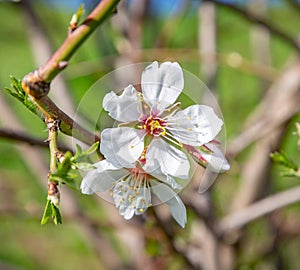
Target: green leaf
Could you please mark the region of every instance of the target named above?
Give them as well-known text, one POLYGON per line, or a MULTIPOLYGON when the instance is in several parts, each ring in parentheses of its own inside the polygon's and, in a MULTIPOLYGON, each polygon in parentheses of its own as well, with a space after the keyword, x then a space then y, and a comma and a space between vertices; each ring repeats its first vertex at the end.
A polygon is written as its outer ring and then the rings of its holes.
POLYGON ((41 224, 43 225, 47 223, 51 217, 53 221, 56 225, 61 224, 62 224, 62 219, 59 208, 54 205, 50 200, 47 200, 47 201, 44 212, 43 216, 41 220, 41 224))
POLYGON ((74 160, 75 158, 75 160, 81 156, 83 151, 80 145, 76 144, 76 152, 73 158, 74 160))
POLYGON ((298 177, 300 176, 299 173, 300 172, 298 172, 293 169, 291 169, 285 168, 280 174, 281 176, 288 177, 298 177))
POLYGON ((76 168, 78 168, 80 170, 87 171, 95 168, 92 164, 84 162, 80 162, 75 164, 76 168))
POLYGON ((70 22, 70 26, 72 30, 76 28, 80 19, 84 13, 85 12, 83 4, 82 3, 74 14, 73 14, 70 22))
POLYGON ((58 182, 64 184, 65 184, 69 187, 73 189, 79 190, 79 185, 77 179, 77 174, 68 173, 70 174, 67 175, 62 177, 62 176, 51 174, 49 178, 50 181, 53 181, 58 182))
POLYGON ((11 87, 12 89, 5 87, 4 90, 9 94, 20 102, 29 110, 36 115, 41 118, 42 116, 42 114, 35 104, 24 91, 21 84, 21 80, 16 79, 16 78, 12 76, 10 77, 11 81, 11 87))
MULTIPOLYGON (((73 164, 71 160, 72 159, 73 159, 72 155, 70 152, 66 152, 64 158, 62 162, 58 164, 58 167, 56 171, 51 173, 49 176, 49 180, 52 181, 61 183, 66 185, 74 189, 78 190, 79 186, 78 179, 78 173, 77 171, 73 169, 73 164)), ((76 167, 76 164, 74 164, 74 167, 76 167)))
POLYGON ((56 224, 54 225, 62 224, 62 218, 58 207, 57 207, 52 203, 50 201, 52 212, 52 216, 53 222, 56 224))
POLYGON ((83 162, 87 161, 89 156, 98 150, 99 146, 99 142, 95 142, 90 148, 84 151, 82 149, 79 145, 76 145, 76 152, 73 158, 71 159, 72 163, 73 164, 77 167, 76 163, 83 162))
POLYGON ((84 6, 85 5, 81 4, 80 5, 75 14, 76 14, 78 21, 79 21, 82 16, 83 15, 85 11, 84 6))
POLYGON ((282 152, 275 152, 270 154, 270 158, 271 157, 273 161, 285 167, 294 171, 297 171, 298 168, 294 162, 290 159, 289 158, 285 152, 281 151, 282 152))
POLYGON ((85 155, 89 155, 95 152, 99 147, 99 142, 95 142, 90 148, 83 152, 85 155))
POLYGON ((83 170, 84 171, 89 170, 94 168, 94 166, 88 162, 86 162, 89 156, 99 148, 99 142, 96 142, 88 149, 84 151, 82 149, 79 145, 76 145, 76 153, 74 157, 73 157, 71 152, 66 152, 62 162, 58 164, 57 169, 49 175, 49 180, 60 183, 65 184, 70 188, 78 190, 80 185, 79 184, 80 176, 79 178, 79 173, 77 169, 83 170))
POLYGON ((41 220, 41 224, 43 225, 47 223, 52 214, 52 211, 51 204, 50 200, 47 200, 47 201, 43 215, 41 220))

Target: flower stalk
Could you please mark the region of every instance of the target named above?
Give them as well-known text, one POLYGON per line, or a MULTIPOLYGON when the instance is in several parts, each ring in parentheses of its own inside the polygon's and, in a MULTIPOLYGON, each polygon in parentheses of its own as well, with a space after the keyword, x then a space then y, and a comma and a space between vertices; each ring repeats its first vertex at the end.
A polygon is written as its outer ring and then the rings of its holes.
MULTIPOLYGON (((55 172, 57 169, 57 157, 59 153, 59 151, 57 145, 57 139, 59 127, 59 120, 47 119, 46 122, 48 130, 49 135, 48 137, 50 153, 50 170, 48 178, 49 176, 50 178, 51 173, 55 172)), ((60 198, 59 183, 55 181, 51 181, 48 179, 48 200, 49 200, 57 207, 59 206, 60 198)))

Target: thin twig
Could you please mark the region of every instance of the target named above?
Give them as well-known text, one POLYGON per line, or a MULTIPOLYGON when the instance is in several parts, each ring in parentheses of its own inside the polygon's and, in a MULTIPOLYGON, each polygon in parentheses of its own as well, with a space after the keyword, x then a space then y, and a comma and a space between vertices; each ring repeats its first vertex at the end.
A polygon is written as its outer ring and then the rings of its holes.
MULTIPOLYGON (((25 17, 24 23, 26 23, 26 27, 23 28, 26 29, 33 57, 36 65, 39 66, 43 65, 51 56, 54 50, 51 40, 44 26, 45 21, 43 21, 39 11, 35 7, 34 2, 30 0, 22 0, 21 5, 23 13, 25 17)), ((63 108, 65 113, 71 115, 75 114, 74 104, 73 99, 65 81, 63 76, 58 76, 53 83, 51 87, 52 87, 51 92, 53 99, 58 106, 63 108)))
POLYGON ((288 67, 270 87, 263 101, 258 106, 249 118, 252 119, 252 123, 230 142, 227 151, 228 156, 233 157, 237 155, 254 142, 272 133, 276 129, 288 122, 290 118, 294 116, 299 111, 300 91, 300 79, 299 75, 300 69, 300 62, 298 61, 288 67), (253 114, 255 119, 253 121, 253 114))
POLYGON ((102 0, 95 8, 86 18, 84 22, 78 27, 74 31, 70 32, 66 39, 61 46, 52 56, 45 65, 41 66, 38 70, 38 77, 43 81, 49 83, 60 73, 62 69, 59 64, 69 60, 72 56, 89 36, 107 17, 111 16, 117 5, 120 0, 102 0))
MULTIPOLYGON (((63 195, 62 204, 62 208, 65 216, 69 217, 73 222, 78 231, 82 232, 83 239, 87 239, 86 243, 92 247, 99 259, 99 264, 103 265, 104 269, 122 269, 122 264, 120 259, 111 245, 111 244, 104 235, 101 229, 97 229, 90 217, 86 212, 81 210, 78 203, 77 198, 74 193, 70 192, 68 188, 64 190, 62 190, 63 195)), ((43 155, 39 148, 34 148, 28 145, 22 144, 14 144, 14 146, 18 151, 24 162, 30 169, 41 187, 46 188, 44 181, 45 176, 48 172, 48 168, 44 159, 43 160, 43 155)), ((2 124, 6 125, 10 125, 12 129, 25 132, 25 129, 15 115, 12 110, 11 106, 9 106, 0 94, 0 119, 2 124)))
MULTIPOLYGON (((272 57, 270 49, 270 38, 271 36, 269 31, 265 28, 255 24, 250 29, 250 44, 251 52, 254 61, 263 65, 267 66, 271 66, 272 61, 272 57)), ((268 12, 267 0, 254 0, 249 3, 249 10, 258 15, 265 18, 268 12)), ((268 88, 269 82, 263 80, 259 80, 259 86, 263 92, 268 88)))
POLYGON ((229 215, 225 217, 220 221, 218 225, 218 229, 219 233, 223 234, 231 231, 232 230, 240 229, 249 223, 257 219, 274 211, 300 201, 300 187, 296 187, 285 191, 275 194, 256 202, 251 205, 229 215))
POLYGON ((46 119, 49 137, 48 136, 50 155, 50 170, 48 176, 48 195, 47 199, 51 201, 56 207, 59 207, 60 199, 60 186, 58 182, 56 181, 51 181, 49 178, 51 173, 54 173, 57 169, 57 156, 59 151, 57 145, 57 139, 59 126, 59 122, 56 120, 50 119, 46 119))
MULTIPOLYGON (((29 144, 29 145, 43 147, 48 148, 48 142, 42 140, 31 136, 25 133, 21 132, 17 132, 10 129, 8 129, 0 128, 0 138, 16 141, 29 144)), ((65 151, 69 151, 71 150, 64 145, 58 143, 58 145, 59 149, 65 152, 65 151)))
POLYGON ((281 127, 274 129, 272 133, 265 137, 265 138, 258 141, 256 143, 253 147, 250 155, 245 163, 241 171, 241 181, 240 185, 233 198, 230 207, 231 211, 238 211, 251 204, 255 201, 265 196, 268 189, 272 181, 272 177, 270 173, 272 164, 270 157, 269 158, 270 153, 277 149, 279 147, 286 130, 286 126, 281 126, 281 127))
POLYGON ((216 56, 217 46, 216 23, 216 9, 214 3, 205 2, 199 6, 198 13, 198 41, 199 53, 202 57, 202 62, 201 60, 200 67, 201 73, 208 88, 216 94, 217 72, 218 68, 216 56))
MULTIPOLYGON (((259 63, 253 62, 236 53, 222 54, 218 53, 210 56, 215 58, 219 66, 229 67, 243 73, 250 74, 258 77, 268 81, 274 81, 278 77, 279 73, 278 71, 270 66, 266 66, 259 63)), ((151 48, 152 49, 135 50, 135 53, 141 56, 144 61, 151 61, 155 58, 159 61, 163 61, 166 59, 173 59, 175 54, 179 60, 193 63, 203 61, 203 57, 208 57, 203 53, 199 52, 197 49, 173 48, 159 48, 155 49, 151 48)), ((95 73, 104 72, 108 71, 103 67, 99 67, 98 61, 87 61, 72 65, 68 70, 69 74, 68 75, 69 78, 76 78, 79 76, 84 76, 89 75, 95 73)), ((115 61, 115 57, 109 56, 103 57, 103 62, 109 63, 113 63, 115 61)))
POLYGON ((206 191, 205 193, 199 194, 199 186, 203 178, 203 171, 199 168, 195 173, 192 181, 183 194, 182 193, 184 204, 197 215, 198 219, 197 221, 201 220, 201 223, 196 222, 190 228, 194 228, 191 233, 191 245, 190 249, 192 250, 193 244, 201 248, 202 257, 197 257, 196 261, 200 264, 203 270, 224 270, 233 269, 233 263, 234 259, 231 246, 225 244, 219 236, 216 225, 218 220, 216 216, 214 203, 212 199, 211 190, 206 191), (192 233, 195 229, 197 233, 192 233))
POLYGON ((91 144, 95 142, 100 140, 99 136, 96 134, 92 133, 81 126, 77 123, 70 117, 57 107, 55 103, 47 96, 43 96, 43 97, 36 99, 34 99, 39 108, 47 118, 58 119, 60 120, 60 131, 67 135, 72 136, 83 142, 87 144, 91 144))
POLYGON ((18 132, 11 130, 0 128, 0 137, 3 138, 11 140, 23 142, 28 144, 31 145, 44 147, 48 147, 48 143, 37 138, 35 138, 24 133, 18 132))
MULTIPOLYGON (((42 65, 51 54, 52 49, 51 48, 50 43, 46 35, 41 22, 38 17, 32 5, 31 1, 27 0, 22 1, 22 6, 26 16, 27 20, 30 38, 31 45, 33 49, 33 54, 38 65, 42 65)), ((94 141, 98 141, 98 137, 84 129, 78 125, 74 128, 74 124, 72 119, 65 113, 60 110, 54 103, 54 102, 47 97, 38 99, 34 98, 36 102, 40 109, 44 112, 45 116, 55 118, 59 115, 61 120, 63 120, 62 123, 61 131, 70 136, 73 136, 72 131, 76 131, 78 129, 78 136, 81 135, 82 139, 85 143, 89 144, 94 141), (51 113, 47 112, 50 111, 51 113)), ((58 77, 56 81, 56 86, 60 91, 59 93, 55 92, 59 103, 63 105, 64 110, 72 114, 75 114, 72 102, 70 100, 70 95, 69 95, 62 77, 58 77)))
POLYGON ((248 119, 248 127, 229 144, 227 154, 232 157, 239 153, 252 142, 257 141, 247 161, 244 165, 241 175, 241 184, 235 195, 231 204, 231 211, 238 211, 246 207, 266 194, 266 189, 270 183, 270 162, 269 153, 278 148, 284 134, 287 123, 299 109, 300 94, 299 90, 300 84, 299 76, 300 64, 297 62, 283 72, 281 76, 272 85, 264 98, 248 118, 252 120, 251 123, 248 119))
POLYGON ((47 96, 50 90, 50 82, 68 65, 68 61, 81 45, 96 28, 115 10, 116 6, 120 0, 102 0, 88 16, 82 24, 74 30, 70 31, 66 39, 60 47, 43 66, 25 76, 22 81, 22 86, 24 90, 35 102, 46 118, 53 119, 59 119, 61 123, 60 130, 64 133, 70 136, 73 136, 82 141, 89 144, 100 140, 98 136, 86 130, 77 123, 55 105, 51 99, 47 96))
POLYGON ((279 29, 270 22, 251 12, 234 4, 228 3, 228 1, 212 0, 206 0, 204 1, 213 2, 217 4, 217 5, 225 7, 231 10, 240 15, 245 19, 251 22, 257 23, 258 24, 264 27, 273 34, 280 38, 296 50, 299 55, 300 53, 300 45, 298 41, 294 38, 290 36, 285 32, 279 29))

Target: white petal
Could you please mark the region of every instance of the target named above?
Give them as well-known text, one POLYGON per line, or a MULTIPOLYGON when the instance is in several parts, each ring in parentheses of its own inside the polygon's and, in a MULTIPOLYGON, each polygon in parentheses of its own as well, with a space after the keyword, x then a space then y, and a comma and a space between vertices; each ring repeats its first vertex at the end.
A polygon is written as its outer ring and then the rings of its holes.
POLYGON ((179 142, 186 144, 195 146, 199 146, 212 140, 213 140, 220 131, 223 124, 223 121, 217 116, 212 108, 208 106, 202 105, 192 105, 185 109, 186 110, 179 111, 173 116, 166 120, 169 125, 168 129, 179 142))
POLYGON ((150 189, 144 186, 139 189, 140 194, 137 196, 135 206, 135 214, 138 215, 144 214, 150 205, 151 203, 151 196, 150 189))
POLYGON ((151 201, 150 190, 143 186, 136 191, 136 187, 132 186, 134 179, 130 180, 129 181, 129 177, 125 182, 121 181, 118 182, 113 189, 113 197, 115 204, 119 209, 119 213, 126 219, 131 219, 134 214, 139 215, 143 214, 147 209, 151 201))
POLYGON ((113 182, 127 175, 128 171, 125 169, 121 169, 106 161, 107 160, 103 160, 95 164, 96 169, 89 171, 83 179, 81 185, 81 192, 84 194, 91 194, 95 192, 103 192, 107 190, 111 187, 113 182))
POLYGON ((142 169, 151 174, 160 174, 160 172, 165 175, 169 175, 183 179, 187 179, 189 175, 190 164, 187 157, 185 153, 177 149, 160 138, 154 138, 150 144, 148 149, 146 153, 146 162, 142 169))
POLYGON ((209 169, 210 167, 212 171, 217 172, 224 172, 229 170, 230 169, 230 165, 225 157, 221 151, 215 144, 211 143, 207 143, 206 146, 213 152, 212 154, 206 153, 200 150, 201 155, 207 160, 209 164, 209 169))
MULTIPOLYGON (((178 190, 182 189, 182 186, 175 181, 174 178, 169 175, 167 175, 167 178, 165 182, 170 185, 173 189, 180 189, 178 190)), ((160 179, 159 177, 158 179, 160 179)))
POLYGON ((128 122, 137 121, 141 113, 141 106, 140 95, 135 88, 131 85, 124 89, 123 93, 119 96, 113 91, 105 95, 103 102, 103 108, 108 111, 110 116, 118 121, 123 122, 128 122))
POLYGON ((166 62, 163 63, 159 66, 158 62, 155 61, 150 65, 146 67, 142 74, 142 90, 145 101, 152 107, 153 113, 160 113, 169 106, 174 103, 182 91, 184 86, 184 82, 183 73, 181 68, 178 63, 166 62))
MULTIPOLYGON (((81 183, 81 184, 80 188, 82 193, 85 194, 90 195, 94 193, 94 191, 88 186, 90 185, 88 185, 86 180, 83 180, 81 183)), ((92 177, 91 174, 89 175, 90 179, 92 177)), ((95 171, 91 172, 94 173, 95 173, 95 171)))
POLYGON ((131 204, 132 200, 129 199, 130 196, 131 198, 134 194, 134 192, 132 188, 130 188, 130 185, 128 181, 131 177, 130 176, 125 180, 127 181, 118 181, 114 187, 113 190, 113 198, 117 207, 118 207, 121 205, 127 205, 127 206, 131 204))
POLYGON ((165 183, 172 187, 172 189, 177 190, 181 190, 182 188, 182 186, 178 183, 176 181, 172 176, 168 175, 163 175, 160 167, 155 171, 151 172, 151 176, 152 176, 157 179, 164 183, 165 183))
POLYGON ((151 181, 152 186, 152 190, 154 193, 161 201, 166 203, 169 207, 171 213, 173 217, 179 225, 183 228, 184 228, 187 221, 186 209, 185 206, 179 196, 170 188, 169 187, 154 180, 151 181))
POLYGON ((124 219, 128 220, 132 218, 135 212, 135 211, 131 205, 127 206, 128 205, 122 205, 119 207, 119 211, 120 215, 121 215, 125 218, 124 219))
POLYGON ((116 166, 119 166, 129 168, 133 166, 132 164, 139 158, 142 153, 144 149, 144 140, 143 142, 144 135, 144 131, 126 127, 120 127, 116 128, 109 128, 102 131, 101 136, 100 151, 105 157, 107 159, 116 166))

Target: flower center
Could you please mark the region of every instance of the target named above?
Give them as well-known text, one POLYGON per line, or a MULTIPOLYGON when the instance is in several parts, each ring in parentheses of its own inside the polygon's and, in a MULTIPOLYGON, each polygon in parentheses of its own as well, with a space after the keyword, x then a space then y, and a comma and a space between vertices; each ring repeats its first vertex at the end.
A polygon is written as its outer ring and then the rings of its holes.
POLYGON ((149 176, 142 168, 136 167, 134 168, 133 168, 129 170, 131 175, 134 177, 132 178, 138 181, 141 181, 148 180, 149 176))
POLYGON ((142 124, 142 129, 146 130, 147 132, 156 137, 161 135, 164 136, 166 135, 166 130, 165 126, 167 125, 163 119, 157 117, 153 117, 151 114, 144 122, 143 126, 142 124))
POLYGON ((114 182, 110 190, 110 194, 113 198, 114 201, 120 212, 126 219, 130 219, 134 214, 138 215, 142 214, 151 206, 150 183, 149 184, 150 176, 141 168, 136 166, 136 167, 129 169, 129 174, 127 174, 120 180, 114 182))

